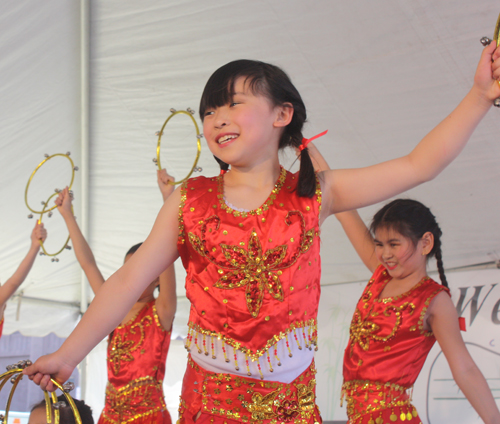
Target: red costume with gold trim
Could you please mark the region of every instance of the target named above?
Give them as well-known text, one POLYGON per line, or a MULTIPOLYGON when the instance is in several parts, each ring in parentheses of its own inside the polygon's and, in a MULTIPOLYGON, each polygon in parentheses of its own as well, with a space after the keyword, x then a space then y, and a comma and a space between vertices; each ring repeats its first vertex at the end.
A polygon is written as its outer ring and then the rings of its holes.
POLYGON ((344 381, 342 395, 347 398, 347 413, 349 417, 348 424, 378 424, 399 421, 417 424, 421 422, 407 392, 413 385, 436 339, 432 332, 424 330, 424 318, 429 304, 436 295, 443 291, 450 292, 447 288, 426 277, 406 293, 390 298, 381 298, 380 295, 391 278, 384 267, 380 265, 367 285, 357 305, 350 327, 350 339, 344 355, 343 377, 344 381))
POLYGON ((105 407, 99 419, 99 424, 118 424, 131 423, 135 424, 156 423, 171 424, 171 419, 165 404, 162 386, 165 373, 165 364, 170 342, 171 331, 164 330, 160 323, 154 299, 143 307, 134 318, 127 323, 119 326, 113 331, 108 344, 107 366, 108 370, 108 383, 106 389, 105 407))
POLYGON ((249 378, 230 373, 212 373, 202 368, 192 360, 185 376, 180 411, 181 422, 200 412, 226 420, 268 422, 278 419, 285 409, 292 422, 312 423, 320 420, 315 401, 314 363, 291 383, 275 382, 263 376, 264 369, 267 377, 272 370, 271 358, 279 367, 284 360, 277 357, 276 345, 302 342, 302 346, 311 350, 316 344, 316 320, 320 295, 319 216, 321 197, 319 186, 313 198, 299 197, 296 192, 298 176, 281 169, 280 176, 270 196, 259 209, 245 212, 235 210, 225 203, 223 189, 223 176, 211 178, 200 177, 191 179, 183 184, 181 194, 178 249, 187 273, 186 288, 187 296, 191 302, 187 348, 195 348, 215 359, 223 352, 225 363, 233 362, 236 371, 247 369, 249 378), (250 374, 249 361, 257 362, 260 375, 250 374), (233 390, 236 382, 244 387, 246 395, 233 390), (215 352, 213 344, 222 341, 222 352, 215 352), (208 382, 218 379, 222 382, 220 389, 208 382), (237 364, 236 353, 244 356, 245 360, 237 364), (298 416, 293 414, 294 410, 301 411, 298 416), (307 403, 310 407, 298 408, 307 403))

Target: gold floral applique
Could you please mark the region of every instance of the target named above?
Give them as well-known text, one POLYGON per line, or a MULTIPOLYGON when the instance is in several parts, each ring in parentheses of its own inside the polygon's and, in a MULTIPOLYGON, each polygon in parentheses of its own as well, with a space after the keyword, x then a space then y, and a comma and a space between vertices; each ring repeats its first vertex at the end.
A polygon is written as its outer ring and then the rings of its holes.
POLYGON ((142 346, 145 336, 145 327, 152 325, 152 318, 149 316, 145 316, 140 322, 133 324, 129 330, 131 334, 136 334, 138 330, 140 333, 140 339, 136 342, 133 340, 124 340, 122 334, 118 333, 113 336, 110 345, 108 357, 108 360, 111 364, 114 375, 116 375, 120 372, 122 362, 130 362, 134 360, 133 352, 142 346))
POLYGON ((314 229, 305 230, 305 219, 300 211, 292 211, 287 214, 285 221, 289 227, 292 223, 292 219, 298 218, 301 224, 301 233, 299 239, 299 244, 293 253, 287 257, 289 247, 285 244, 263 251, 261 242, 255 228, 251 233, 247 243, 248 249, 239 245, 219 244, 226 262, 218 261, 214 255, 214 251, 208 246, 205 237, 208 225, 213 224, 209 229, 218 230, 220 225, 220 217, 212 216, 201 222, 201 238, 191 232, 188 235, 189 241, 197 253, 206 258, 218 267, 218 272, 223 275, 214 283, 214 287, 225 290, 246 287, 245 296, 248 310, 254 319, 258 316, 266 290, 276 300, 283 301, 284 296, 280 277, 282 270, 293 265, 303 253, 307 252, 313 243, 315 235, 314 229))

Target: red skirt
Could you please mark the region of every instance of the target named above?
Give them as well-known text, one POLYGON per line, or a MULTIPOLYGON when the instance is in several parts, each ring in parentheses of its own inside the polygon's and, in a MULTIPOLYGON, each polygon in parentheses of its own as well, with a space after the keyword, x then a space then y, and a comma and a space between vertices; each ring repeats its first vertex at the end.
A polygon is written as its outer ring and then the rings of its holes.
POLYGON ((179 424, 188 424, 223 423, 256 422, 264 424, 273 422, 286 423, 318 424, 322 422, 319 410, 315 402, 315 391, 316 385, 314 360, 304 372, 291 383, 284 383, 260 380, 230 374, 212 373, 197 365, 189 355, 187 371, 184 377, 179 412, 179 424))

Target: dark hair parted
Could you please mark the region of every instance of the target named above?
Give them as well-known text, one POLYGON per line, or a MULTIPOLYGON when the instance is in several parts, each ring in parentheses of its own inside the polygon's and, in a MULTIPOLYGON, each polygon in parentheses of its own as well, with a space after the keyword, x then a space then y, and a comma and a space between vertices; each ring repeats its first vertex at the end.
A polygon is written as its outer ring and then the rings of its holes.
MULTIPOLYGON (((286 73, 281 69, 274 65, 258 61, 241 59, 228 63, 215 71, 211 76, 206 84, 201 98, 199 110, 202 121, 207 110, 229 104, 232 100, 234 93, 234 86, 238 78, 244 78, 253 94, 265 96, 275 106, 280 106, 288 103, 292 105, 294 112, 290 124, 285 127, 279 143, 279 149, 290 147, 297 148, 301 145, 303 137, 302 132, 303 125, 307 118, 305 106, 299 93, 286 73)), ((316 179, 313 165, 307 149, 304 149, 301 154, 301 164, 299 173, 298 194, 302 197, 313 197, 316 190, 316 179)))
MULTIPOLYGON (((65 395, 61 395, 57 397, 57 402, 64 402, 65 406, 61 406, 58 408, 59 414, 59 422, 62 424, 75 424, 76 420, 73 412, 71 407, 66 399, 65 395)), ((92 409, 82 400, 73 399, 81 418, 82 424, 94 424, 94 420, 92 414, 92 409)), ((32 412, 36 409, 41 408, 46 409, 46 404, 45 400, 43 400, 32 407, 31 412, 32 412)))
POLYGON ((442 232, 434 216, 428 208, 420 202, 410 199, 397 199, 385 205, 374 216, 369 230, 374 234, 378 228, 385 228, 394 230, 411 240, 415 246, 427 231, 432 233, 434 238, 434 246, 426 257, 436 257, 438 271, 442 285, 448 287, 442 259, 441 240, 442 232))

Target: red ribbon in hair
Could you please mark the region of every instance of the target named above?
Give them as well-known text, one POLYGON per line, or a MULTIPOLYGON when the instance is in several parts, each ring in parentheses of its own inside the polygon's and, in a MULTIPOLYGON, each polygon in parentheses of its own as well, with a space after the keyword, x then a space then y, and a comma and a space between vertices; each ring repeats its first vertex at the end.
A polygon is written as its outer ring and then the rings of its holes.
POLYGON ((329 130, 326 130, 308 139, 304 138, 303 137, 302 143, 299 147, 300 152, 301 151, 305 149, 310 142, 316 139, 325 135, 328 131, 329 130))

